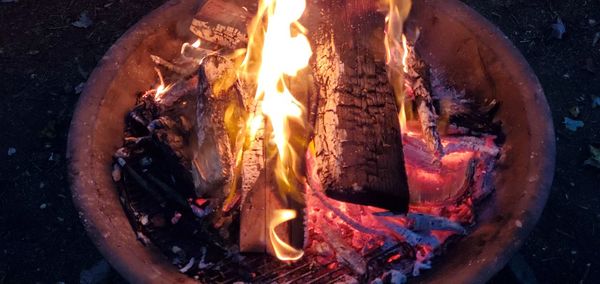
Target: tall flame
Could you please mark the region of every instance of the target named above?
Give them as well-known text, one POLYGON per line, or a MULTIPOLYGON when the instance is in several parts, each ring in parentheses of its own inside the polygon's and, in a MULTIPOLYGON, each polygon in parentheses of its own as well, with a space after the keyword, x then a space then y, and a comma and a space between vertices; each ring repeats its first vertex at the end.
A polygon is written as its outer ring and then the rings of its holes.
POLYGON ((288 188, 286 193, 291 194, 290 171, 294 166, 294 152, 289 143, 291 135, 288 122, 293 119, 302 122, 301 118, 304 110, 302 105, 293 95, 287 86, 286 79, 297 75, 298 71, 308 66, 308 62, 312 54, 311 47, 305 34, 306 30, 298 21, 304 12, 306 5, 305 0, 262 0, 259 4, 257 15, 250 27, 250 38, 245 60, 242 64, 242 75, 254 74, 256 69, 257 87, 254 101, 258 102, 256 113, 249 120, 249 136, 254 138, 264 118, 267 118, 273 128, 270 140, 276 144, 278 160, 276 164, 276 173, 279 183, 288 188), (258 68, 253 67, 258 61, 258 68))
POLYGON ((407 60, 408 56, 407 40, 403 33, 404 26, 404 22, 408 16, 412 6, 412 0, 386 0, 388 5, 388 14, 386 18, 386 25, 385 44, 387 57, 386 61, 389 71, 390 81, 394 89, 399 109, 398 117, 402 132, 406 130, 406 117, 404 101, 405 95, 403 85, 403 74, 408 72, 407 60))
MULTIPOLYGON (((298 191, 291 179, 291 175, 297 175, 296 170, 299 162, 291 145, 290 121, 295 120, 303 124, 302 117, 305 108, 294 96, 288 87, 287 81, 296 76, 299 71, 307 66, 312 53, 308 39, 305 35, 306 30, 298 21, 303 14, 306 7, 305 0, 260 0, 257 14, 249 28, 249 42, 245 57, 240 69, 239 76, 249 78, 256 78, 257 88, 255 95, 256 109, 248 120, 247 125, 248 134, 252 142, 262 124, 267 121, 272 128, 271 136, 267 141, 275 144, 277 151, 277 157, 274 169, 280 193, 284 196, 298 197, 298 191)), ((270 239, 277 257, 282 260, 295 260, 300 258, 304 252, 295 249, 281 240, 274 231, 275 227, 296 217, 296 212, 292 210, 276 210, 269 221, 270 227, 270 239)))
POLYGON ((296 211, 288 209, 282 209, 280 210, 275 210, 269 224, 269 236, 271 240, 273 247, 275 253, 277 258, 284 261, 294 261, 299 259, 303 256, 304 252, 302 250, 298 250, 281 240, 274 230, 279 225, 292 219, 296 218, 296 211))

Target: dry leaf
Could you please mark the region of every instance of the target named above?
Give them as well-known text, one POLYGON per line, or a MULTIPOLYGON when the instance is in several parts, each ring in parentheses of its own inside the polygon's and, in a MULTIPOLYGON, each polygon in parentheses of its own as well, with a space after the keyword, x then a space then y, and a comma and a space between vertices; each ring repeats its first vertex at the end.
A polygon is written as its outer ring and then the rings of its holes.
POLYGON ((571 131, 577 131, 577 129, 584 126, 584 125, 583 121, 578 120, 574 120, 570 118, 566 117, 565 116, 563 123, 564 123, 566 128, 571 131))
POLYGON ((80 28, 86 28, 90 27, 93 23, 93 21, 89 18, 88 13, 87 11, 83 11, 80 15, 78 20, 72 23, 73 26, 80 28))
POLYGON ((598 168, 599 170, 600 168, 600 148, 597 148, 591 145, 589 146, 591 155, 584 163, 586 165, 598 168))

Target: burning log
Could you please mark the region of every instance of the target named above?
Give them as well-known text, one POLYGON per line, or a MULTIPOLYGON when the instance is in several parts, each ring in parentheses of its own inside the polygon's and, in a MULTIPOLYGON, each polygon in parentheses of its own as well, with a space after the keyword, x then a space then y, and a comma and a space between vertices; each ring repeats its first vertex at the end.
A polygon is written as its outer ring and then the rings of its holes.
POLYGON ((314 139, 320 179, 328 196, 343 201, 385 208, 397 212, 406 212, 409 198, 400 134, 400 128, 397 116, 399 111, 393 90, 386 73, 383 39, 384 15, 376 11, 376 2, 363 0, 332 1, 322 0, 309 5, 310 21, 316 23, 313 27, 309 26, 309 36, 315 48, 312 68, 318 91, 318 107, 314 139))
POLYGON ((204 3, 195 16, 189 29, 204 42, 212 44, 217 47, 226 48, 233 50, 239 48, 245 48, 249 38, 245 32, 245 26, 239 24, 244 23, 250 20, 252 16, 247 10, 236 4, 228 1, 214 0, 209 0, 204 3))
POLYGON ((431 74, 429 66, 419 57, 416 49, 412 46, 405 44, 404 46, 406 50, 404 51, 407 56, 406 63, 408 72, 405 72, 405 79, 410 89, 413 93, 422 132, 430 151, 439 159, 444 155, 444 151, 439 133, 437 129, 438 115, 434 106, 431 94, 431 74))
POLYGON ((239 100, 239 94, 234 86, 235 80, 235 70, 231 61, 218 55, 212 55, 205 58, 200 70, 200 77, 199 96, 196 109, 196 144, 193 161, 194 181, 198 196, 210 195, 222 198, 227 195, 229 187, 227 185, 231 180, 235 164, 234 156, 236 144, 236 135, 239 130, 241 106, 239 100))

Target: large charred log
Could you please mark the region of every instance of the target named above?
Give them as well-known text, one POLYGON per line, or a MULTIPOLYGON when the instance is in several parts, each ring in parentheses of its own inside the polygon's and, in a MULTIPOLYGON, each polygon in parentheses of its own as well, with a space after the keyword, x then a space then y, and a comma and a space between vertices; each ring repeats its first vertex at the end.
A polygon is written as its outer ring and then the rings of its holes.
POLYGON ((376 2, 363 0, 351 0, 343 1, 321 0, 308 4, 310 38, 315 54, 312 68, 318 91, 318 104, 314 138, 319 176, 328 196, 343 201, 381 207, 398 212, 406 212, 408 203, 408 189, 404 165, 398 117, 398 108, 393 90, 388 80, 385 63, 384 34, 385 19, 383 14, 377 11, 376 2))

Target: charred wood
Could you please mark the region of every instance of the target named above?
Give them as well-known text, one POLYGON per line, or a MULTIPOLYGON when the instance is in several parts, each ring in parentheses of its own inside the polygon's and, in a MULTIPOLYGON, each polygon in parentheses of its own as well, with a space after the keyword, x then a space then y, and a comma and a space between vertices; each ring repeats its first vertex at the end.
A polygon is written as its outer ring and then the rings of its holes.
POLYGON ((312 16, 311 21, 317 23, 309 27, 309 38, 315 48, 312 68, 318 93, 318 104, 314 138, 319 176, 328 196, 343 201, 380 207, 399 212, 406 212, 408 204, 408 188, 405 174, 396 100, 386 74, 383 40, 384 15, 376 11, 376 4, 371 1, 355 0, 339 1, 321 0, 309 5, 309 12, 312 16))
POLYGON ((195 15, 189 30, 200 38, 203 43, 207 43, 217 49, 223 48, 233 50, 240 48, 246 48, 248 37, 246 33, 246 25, 251 19, 253 15, 249 10, 255 8, 248 4, 252 3, 257 4, 250 1, 234 1, 206 0, 202 5, 195 15), (243 4, 234 2, 248 2, 243 4))
POLYGON ((196 106, 195 137, 196 142, 192 162, 193 166, 194 182, 198 197, 207 195, 223 199, 227 194, 227 184, 230 183, 234 165, 235 141, 235 135, 238 131, 239 125, 235 118, 242 117, 237 113, 241 111, 239 104, 238 93, 234 87, 235 77, 233 63, 226 58, 216 55, 212 55, 205 58, 200 70, 200 84, 198 90, 199 95, 196 106))
POLYGON ((444 155, 444 151, 439 133, 437 128, 438 120, 438 115, 433 103, 431 92, 431 73, 430 68, 419 56, 416 50, 413 46, 408 45, 406 51, 408 55, 407 59, 408 71, 405 75, 405 79, 413 93, 422 132, 430 150, 438 159, 444 155))

